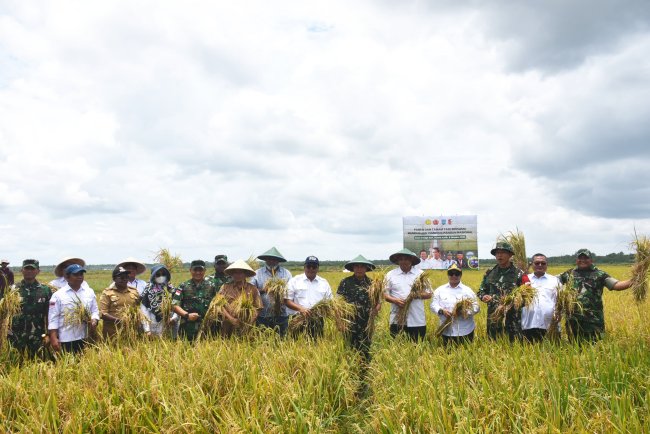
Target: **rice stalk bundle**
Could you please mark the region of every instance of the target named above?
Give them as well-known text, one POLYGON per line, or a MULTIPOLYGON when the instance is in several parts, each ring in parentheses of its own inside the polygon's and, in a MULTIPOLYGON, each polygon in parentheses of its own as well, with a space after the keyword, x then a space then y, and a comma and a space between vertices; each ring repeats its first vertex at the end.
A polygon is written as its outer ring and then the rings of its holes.
POLYGON ((370 314, 366 329, 366 332, 371 336, 373 335, 375 328, 375 321, 378 314, 375 309, 375 307, 383 302, 386 285, 386 275, 388 271, 388 267, 383 267, 375 270, 371 279, 371 282, 367 289, 370 307, 370 314))
POLYGON ((464 297, 457 301, 451 311, 452 315, 451 317, 446 318, 444 322, 439 326, 435 333, 437 337, 441 336, 444 330, 452 324, 455 319, 461 318, 465 319, 469 317, 469 313, 467 313, 472 311, 474 305, 474 301, 469 298, 464 297))
POLYGON ((347 303, 341 296, 335 296, 331 298, 321 300, 311 307, 309 315, 295 315, 289 324, 289 329, 295 332, 307 328, 310 323, 328 319, 333 319, 338 330, 342 332, 347 332, 351 320, 355 313, 355 307, 352 303, 347 303))
POLYGON ((73 302, 73 308, 65 311, 64 316, 64 324, 71 326, 78 326, 84 324, 89 324, 92 320, 91 313, 87 307, 78 296, 74 296, 77 298, 73 302))
POLYGON ((254 271, 260 268, 260 263, 254 255, 252 255, 245 261, 254 271))
POLYGON ((409 310, 413 300, 421 298, 424 295, 431 289, 431 283, 429 279, 429 271, 424 271, 416 277, 411 287, 411 290, 405 300, 403 307, 399 308, 396 319, 398 325, 405 326, 407 319, 409 310))
POLYGON ((631 244, 635 251, 635 260, 631 269, 631 278, 632 284, 631 288, 634 298, 637 303, 644 302, 647 296, 648 288, 650 281, 650 239, 646 236, 643 235, 639 236, 635 232, 635 239, 631 244))
POLYGON ((264 286, 264 289, 273 303, 273 312, 275 316, 279 316, 281 312, 281 309, 284 304, 284 301, 287 296, 287 283, 285 280, 278 278, 274 277, 267 280, 264 286))
POLYGON ((559 339, 560 335, 559 327, 563 321, 566 323, 566 319, 573 315, 576 312, 583 313, 583 307, 578 298, 578 292, 575 287, 575 283, 573 275, 569 273, 569 277, 565 285, 559 284, 556 289, 556 300, 553 315, 546 335, 551 339, 559 339))
POLYGON ((167 333, 171 335, 171 330, 174 325, 169 323, 173 314, 172 295, 174 289, 170 287, 170 290, 164 289, 162 291, 162 298, 159 307, 160 311, 163 334, 167 333))
POLYGON ((119 317, 119 322, 117 325, 117 334, 120 341, 127 343, 133 343, 137 341, 142 334, 142 326, 145 321, 149 323, 149 319, 141 312, 139 304, 129 306, 123 309, 119 317))
POLYGON ((231 303, 229 310, 232 316, 239 320, 245 328, 254 324, 257 313, 257 308, 254 303, 252 296, 243 291, 242 291, 241 295, 231 303))
POLYGON ((212 325, 213 325, 221 321, 222 312, 224 308, 228 303, 226 298, 222 294, 218 294, 213 297, 210 303, 201 323, 199 334, 199 338, 206 335, 210 332, 212 325))
MULTIPOLYGON (((13 317, 19 313, 21 309, 21 297, 18 289, 13 285, 5 288, 4 296, 0 300, 0 349, 4 349, 7 345, 7 336, 12 325, 13 317)), ((5 280, 6 283, 6 277, 2 276, 5 280)))
POLYGON ((179 255, 172 254, 170 250, 165 248, 160 248, 156 253, 154 257, 154 261, 163 265, 171 272, 182 271, 183 267, 183 261, 179 255))
POLYGON ((510 243, 513 247, 514 253, 512 260, 515 266, 521 270, 527 273, 530 267, 528 259, 526 253, 525 238, 523 233, 517 227, 515 232, 511 231, 504 235, 500 237, 503 241, 510 243))
POLYGON ((511 292, 500 297, 499 304, 494 312, 491 314, 490 319, 494 322, 500 323, 504 320, 508 312, 513 309, 518 310, 531 304, 537 294, 537 289, 528 284, 524 284, 514 289, 511 292))

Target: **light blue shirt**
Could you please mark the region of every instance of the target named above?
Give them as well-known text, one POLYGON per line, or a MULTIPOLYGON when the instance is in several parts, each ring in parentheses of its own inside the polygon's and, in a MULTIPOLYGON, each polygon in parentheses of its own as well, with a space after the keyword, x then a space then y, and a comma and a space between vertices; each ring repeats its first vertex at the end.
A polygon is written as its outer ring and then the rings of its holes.
MULTIPOLYGON (((256 286, 259 290, 263 305, 263 309, 260 313, 260 317, 266 318, 273 317, 273 302, 266 291, 263 291, 266 282, 273 277, 281 279, 288 283, 292 276, 290 272, 285 268, 278 266, 273 270, 275 276, 267 265, 257 270, 255 276, 250 279, 250 283, 256 286)), ((280 316, 284 317, 288 316, 286 305, 282 304, 280 311, 280 316)))

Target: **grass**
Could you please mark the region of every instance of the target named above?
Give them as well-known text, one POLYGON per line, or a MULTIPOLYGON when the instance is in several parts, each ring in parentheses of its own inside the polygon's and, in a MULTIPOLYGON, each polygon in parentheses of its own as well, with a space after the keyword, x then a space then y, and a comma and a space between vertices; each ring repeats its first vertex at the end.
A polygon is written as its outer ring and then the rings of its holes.
MULTIPOLYGON (((302 339, 279 340, 272 332, 250 339, 207 339, 193 345, 156 339, 115 348, 99 343, 77 359, 67 356, 56 363, 28 363, 18 367, 13 353, 0 353, 0 423, 3 431, 45 432, 130 431, 176 432, 359 432, 650 432, 650 309, 647 303, 637 305, 631 292, 606 291, 604 297, 607 337, 599 343, 580 347, 563 340, 535 345, 488 341, 485 336, 485 304, 481 304, 474 343, 446 349, 434 335, 439 318, 428 312, 427 340, 419 344, 389 338, 387 321, 388 309, 385 303, 377 321, 372 349, 373 358, 364 378, 372 392, 365 398, 358 396, 363 376, 358 356, 347 348, 333 322, 326 325, 325 337, 314 344, 302 339)), ((111 280, 107 271, 87 274, 92 288, 101 289, 111 280)), ((484 272, 464 271, 463 283, 476 290, 484 272)), ((630 267, 601 267, 617 278, 624 278, 630 267)), ((322 274, 335 289, 345 273, 331 272, 322 274)), ((568 266, 548 270, 557 275, 568 266)))

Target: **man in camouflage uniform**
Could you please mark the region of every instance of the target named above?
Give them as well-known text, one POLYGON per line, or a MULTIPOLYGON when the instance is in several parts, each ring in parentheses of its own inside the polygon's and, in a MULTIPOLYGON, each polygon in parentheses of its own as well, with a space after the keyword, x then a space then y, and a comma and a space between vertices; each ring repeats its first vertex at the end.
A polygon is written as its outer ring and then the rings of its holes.
POLYGON ((478 298, 488 304, 487 317, 487 333, 489 338, 494 339, 506 332, 511 342, 521 337, 521 310, 510 309, 507 313, 504 321, 494 322, 491 317, 499 305, 501 298, 507 295, 519 286, 529 281, 528 276, 521 270, 512 265, 511 259, 514 254, 514 250, 511 244, 504 241, 499 241, 490 253, 495 256, 497 263, 494 267, 487 271, 483 279, 477 294, 478 298))
POLYGON ((213 282, 217 292, 219 291, 224 283, 232 282, 232 277, 227 275, 224 271, 229 265, 227 256, 222 254, 217 254, 214 259, 214 265, 215 273, 207 277, 213 282))
POLYGON ((585 340, 593 342, 601 338, 604 332, 604 313, 602 296, 604 287, 618 291, 628 289, 632 284, 631 280, 619 281, 593 265, 593 253, 586 249, 579 249, 576 254, 576 267, 561 274, 558 278, 562 284, 567 283, 572 276, 573 280, 573 287, 577 292, 577 299, 582 306, 582 310, 578 309, 567 319, 568 328, 567 332, 570 339, 575 340, 585 340))
POLYGON ((103 291, 100 297, 99 304, 99 310, 103 324, 102 335, 105 340, 112 338, 117 334, 120 326, 120 321, 130 308, 139 309, 140 300, 140 296, 137 288, 128 285, 131 271, 119 265, 112 271, 112 276, 114 283, 103 291))
POLYGON ((365 362, 369 363, 371 359, 370 351, 371 341, 371 337, 367 330, 367 327, 372 309, 377 313, 382 304, 371 306, 368 291, 371 281, 366 273, 375 269, 375 265, 360 255, 345 265, 346 269, 353 272, 353 275, 345 278, 340 282, 337 293, 344 298, 346 302, 353 304, 355 307, 355 315, 350 325, 347 338, 350 346, 359 352, 365 362))
POLYGON ((12 325, 9 335, 9 339, 12 345, 21 352, 25 352, 30 357, 34 357, 43 344, 43 335, 47 333, 47 318, 50 299, 52 295, 52 289, 48 286, 37 281, 36 276, 40 273, 39 261, 34 259, 24 259, 21 271, 24 279, 17 285, 21 298, 21 312, 13 318, 12 325))
POLYGON ((181 336, 186 338, 191 341, 195 340, 200 330, 202 320, 206 313, 210 303, 217 292, 216 286, 211 278, 205 278, 206 263, 202 260, 193 260, 190 265, 191 279, 179 285, 172 295, 172 301, 173 311, 177 313, 181 318, 181 322, 179 331, 181 336))

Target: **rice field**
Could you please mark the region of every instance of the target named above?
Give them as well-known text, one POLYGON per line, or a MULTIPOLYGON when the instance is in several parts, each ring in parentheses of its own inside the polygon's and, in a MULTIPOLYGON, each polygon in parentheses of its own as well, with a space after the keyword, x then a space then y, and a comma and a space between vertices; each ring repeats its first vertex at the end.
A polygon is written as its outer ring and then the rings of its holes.
MULTIPOLYGON (((388 432, 650 432, 650 304, 636 304, 630 291, 605 293, 607 338, 595 345, 577 346, 564 341, 534 345, 487 342, 485 335, 485 304, 477 319, 477 336, 473 344, 446 349, 434 335, 438 317, 429 314, 427 341, 417 344, 400 339, 392 340, 388 334, 388 306, 384 305, 378 319, 373 344, 373 360, 365 371, 356 355, 347 349, 333 323, 327 326, 325 338, 316 344, 290 339, 283 341, 266 332, 244 339, 202 341, 195 345, 161 340, 145 341, 119 348, 100 345, 87 351, 81 358, 64 357, 57 363, 26 363, 19 367, 15 354, 3 352, 0 358, 0 423, 2 432, 87 432, 128 431, 175 432, 388 432)), ((110 272, 89 272, 88 281, 97 293, 110 282, 110 272)), ((476 290, 484 272, 464 272, 463 282, 476 290)), ((629 267, 601 267, 619 279, 629 277, 629 267)), ((345 273, 323 272, 334 290, 345 273)), ((444 272, 433 272, 435 286, 445 281, 444 272)), ((550 268, 555 275, 569 267, 550 268)), ((182 281, 175 274, 174 283, 182 281)))

